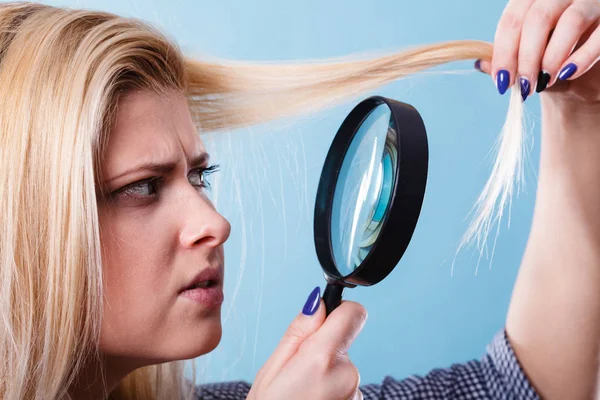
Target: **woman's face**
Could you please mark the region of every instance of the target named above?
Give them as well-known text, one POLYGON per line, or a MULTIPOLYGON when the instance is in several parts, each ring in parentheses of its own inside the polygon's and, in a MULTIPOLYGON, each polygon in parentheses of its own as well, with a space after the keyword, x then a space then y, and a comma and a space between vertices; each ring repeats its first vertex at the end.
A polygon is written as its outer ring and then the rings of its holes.
POLYGON ((104 266, 104 310, 101 333, 100 347, 104 356, 137 366, 171 360, 192 358, 213 350, 221 339, 221 314, 223 275, 223 244, 230 234, 230 225, 214 208, 205 193, 204 183, 209 165, 203 144, 196 131, 184 96, 174 91, 164 98, 149 91, 135 91, 123 97, 119 104, 115 126, 111 133, 101 172, 101 182, 109 194, 98 201, 104 266), (204 281, 209 278, 208 287, 188 290, 199 275, 211 271, 217 274, 198 278, 204 281))

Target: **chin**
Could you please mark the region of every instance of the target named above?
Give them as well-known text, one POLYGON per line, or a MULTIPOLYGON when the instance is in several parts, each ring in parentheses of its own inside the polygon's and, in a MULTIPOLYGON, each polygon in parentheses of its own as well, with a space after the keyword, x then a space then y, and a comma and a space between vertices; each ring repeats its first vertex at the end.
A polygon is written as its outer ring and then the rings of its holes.
POLYGON ((122 366, 126 361, 135 368, 175 361, 193 359, 209 353, 215 349, 221 341, 222 335, 222 327, 220 318, 216 318, 206 321, 198 327, 193 329, 183 329, 168 333, 158 340, 151 343, 138 344, 139 346, 132 346, 125 350, 122 345, 116 346, 111 346, 101 339, 100 347, 103 354, 110 359, 116 360, 117 363, 122 366), (148 349, 154 349, 154 351, 148 351, 148 349))
POLYGON ((184 340, 186 341, 186 346, 179 345, 180 354, 175 359, 192 359, 209 353, 215 349, 220 343, 222 336, 222 327, 219 319, 218 323, 211 323, 207 324, 197 331, 197 333, 188 335, 184 340))
POLYGON ((221 340, 222 336, 222 327, 220 323, 219 323, 218 328, 210 335, 209 336, 206 341, 206 345, 202 350, 201 354, 198 355, 201 355, 206 354, 214 350, 219 344, 221 340))

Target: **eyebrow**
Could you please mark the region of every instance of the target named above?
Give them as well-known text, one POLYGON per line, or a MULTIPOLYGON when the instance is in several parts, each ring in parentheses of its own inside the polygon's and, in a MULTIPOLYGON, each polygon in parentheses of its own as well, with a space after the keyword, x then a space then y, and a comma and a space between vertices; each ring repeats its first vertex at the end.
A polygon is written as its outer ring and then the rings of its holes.
MULTIPOLYGON (((145 171, 152 171, 158 173, 165 174, 169 174, 174 170, 176 166, 175 162, 158 163, 150 162, 145 162, 116 175, 104 181, 105 184, 124 176, 138 172, 145 171)), ((209 158, 209 153, 204 152, 192 157, 189 163, 192 167, 196 167, 204 165, 208 162, 209 158)))

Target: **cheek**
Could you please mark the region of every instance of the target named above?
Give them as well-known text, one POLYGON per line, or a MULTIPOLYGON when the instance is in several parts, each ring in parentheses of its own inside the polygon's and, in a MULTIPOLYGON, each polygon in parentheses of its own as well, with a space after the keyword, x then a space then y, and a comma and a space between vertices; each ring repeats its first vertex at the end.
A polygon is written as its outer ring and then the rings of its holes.
POLYGON ((101 231, 101 240, 103 251, 103 266, 104 306, 101 340, 101 347, 108 351, 121 353, 123 349, 132 349, 133 344, 144 345, 159 332, 170 308, 175 300, 167 290, 172 287, 171 276, 171 260, 167 233, 164 226, 160 229, 150 226, 147 220, 143 225, 134 220, 120 221, 104 215, 101 220, 101 226, 108 226, 111 230, 101 231))
MULTIPOLYGON (((100 351, 119 360, 128 359, 140 366, 168 361, 194 358, 211 351, 217 346, 221 337, 221 320, 220 307, 206 309, 179 297, 178 290, 184 270, 189 267, 190 251, 181 252, 179 245, 176 224, 169 224, 165 222, 177 220, 167 212, 154 212, 152 216, 122 212, 117 216, 100 215, 100 236, 103 252, 104 304, 100 340, 100 351)), ((194 256, 203 258, 210 263, 222 263, 224 249, 220 246, 210 251, 204 251, 194 256)), ((164 208, 173 211, 173 206, 164 208)))

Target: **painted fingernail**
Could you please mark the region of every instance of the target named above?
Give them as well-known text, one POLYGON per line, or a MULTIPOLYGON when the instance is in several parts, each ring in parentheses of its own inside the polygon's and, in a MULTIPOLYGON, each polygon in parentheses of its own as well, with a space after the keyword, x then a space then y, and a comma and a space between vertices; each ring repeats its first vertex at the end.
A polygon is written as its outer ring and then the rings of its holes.
POLYGON ((539 76, 538 74, 538 79, 536 87, 536 92, 539 93, 543 91, 547 86, 550 81, 551 77, 548 73, 544 71, 540 71, 539 76))
POLYGON ((481 72, 483 72, 483 70, 481 68, 481 59, 480 61, 479 59, 475 61, 474 66, 475 69, 481 72))
POLYGON ((320 303, 320 288, 318 285, 310 294, 303 308, 302 313, 305 315, 312 316, 316 312, 319 307, 320 303))
POLYGON ((496 77, 496 84, 499 92, 502 96, 507 90, 509 85, 510 79, 510 75, 508 71, 506 70, 499 70, 496 77))
POLYGON ((573 76, 577 70, 577 67, 575 63, 570 63, 564 67, 560 72, 558 76, 558 79, 562 80, 566 80, 573 76))
POLYGON ((521 93, 523 101, 525 101, 527 98, 530 92, 530 83, 528 79, 521 77, 520 79, 520 83, 521 93))

